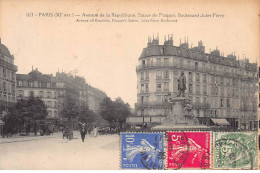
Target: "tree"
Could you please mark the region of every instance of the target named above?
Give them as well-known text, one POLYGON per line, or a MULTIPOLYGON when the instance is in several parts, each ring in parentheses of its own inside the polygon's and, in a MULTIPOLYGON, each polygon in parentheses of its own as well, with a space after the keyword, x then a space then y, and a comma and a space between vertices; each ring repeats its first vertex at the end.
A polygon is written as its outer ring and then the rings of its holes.
POLYGON ((80 112, 79 111, 79 102, 71 97, 69 96, 68 95, 65 99, 63 104, 62 107, 61 113, 63 117, 67 120, 67 126, 69 130, 69 139, 71 140, 73 137, 73 120, 77 120, 78 117, 80 112))
POLYGON ((44 103, 40 98, 31 96, 31 97, 20 99, 17 102, 14 106, 9 109, 7 114, 4 118, 4 121, 6 125, 6 128, 20 128, 26 124, 24 123, 29 123, 32 121, 40 120, 41 119, 45 119, 47 115, 47 109, 44 103))
POLYGON ((79 115, 78 120, 81 122, 87 123, 94 122, 97 120, 97 116, 93 111, 89 109, 87 104, 85 102, 81 102, 83 103, 80 103, 79 108, 79 115))
POLYGON ((116 126, 116 125, 118 122, 120 126, 125 122, 127 117, 130 115, 131 115, 130 107, 128 103, 124 103, 124 101, 119 97, 114 100, 116 101, 112 101, 109 97, 105 97, 107 98, 104 98, 101 104, 101 116, 110 123, 110 126, 116 126))
POLYGON ((62 107, 61 113, 64 118, 68 120, 70 120, 78 117, 79 111, 79 105, 78 101, 74 99, 69 96, 68 95, 65 99, 63 104, 62 107))

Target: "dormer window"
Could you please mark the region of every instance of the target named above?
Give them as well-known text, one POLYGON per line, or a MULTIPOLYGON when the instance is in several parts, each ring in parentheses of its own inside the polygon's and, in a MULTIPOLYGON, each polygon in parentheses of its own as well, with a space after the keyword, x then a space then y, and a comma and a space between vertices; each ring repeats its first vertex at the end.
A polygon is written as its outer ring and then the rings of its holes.
POLYGON ((162 48, 159 50, 161 51, 161 55, 164 55, 165 51, 165 50, 166 49, 162 48))

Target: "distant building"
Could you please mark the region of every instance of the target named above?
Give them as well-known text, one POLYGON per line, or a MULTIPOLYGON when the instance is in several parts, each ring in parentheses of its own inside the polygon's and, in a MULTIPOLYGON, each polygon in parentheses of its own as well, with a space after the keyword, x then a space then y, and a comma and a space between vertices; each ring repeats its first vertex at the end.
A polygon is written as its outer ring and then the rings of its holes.
POLYGON ((17 79, 17 90, 16 88, 17 95, 17 99, 26 98, 32 96, 41 98, 44 102, 47 108, 47 112, 48 112, 47 118, 54 118, 58 119, 59 115, 58 114, 58 101, 56 83, 52 82, 52 76, 50 75, 45 75, 38 71, 37 67, 36 69, 27 74, 17 74, 16 81, 17 79))
POLYGON ((86 85, 87 97, 87 101, 89 109, 95 112, 95 113, 99 113, 100 111, 100 105, 102 101, 105 97, 107 97, 106 93, 102 91, 87 84, 86 85))
POLYGON ((16 85, 16 78, 17 66, 14 65, 14 56, 12 55, 11 54, 6 46, 1 43, 1 37, 0 40, 0 119, 4 113, 5 114, 9 106, 15 103, 16 101, 16 95, 15 91, 16 85))
POLYGON ((60 118, 62 117, 61 112, 63 106, 65 101, 66 97, 69 97, 73 99, 78 100, 79 96, 79 92, 73 76, 67 74, 63 72, 57 72, 55 77, 52 78, 52 83, 53 81, 56 85, 56 87, 58 98, 58 102, 59 106, 58 107, 60 118))
POLYGON ((88 105, 89 109, 95 112, 95 113, 99 113, 100 107, 100 103, 105 96, 106 98, 106 94, 102 91, 87 84, 86 83, 85 79, 82 77, 77 76, 73 76, 64 72, 57 72, 55 77, 52 78, 52 81, 56 83, 58 96, 59 104, 59 111, 61 111, 62 106, 64 102, 64 99, 68 96, 80 102, 84 102, 88 105))
MULTIPOLYGON (((144 48, 138 60, 139 64, 136 69, 137 75, 137 99, 136 108, 137 116, 132 118, 136 122, 140 123, 146 121, 160 123, 169 113, 170 106, 167 101, 170 96, 177 96, 178 92, 178 79, 183 71, 186 77, 186 97, 190 98, 193 107, 192 112, 199 120, 200 124, 210 125, 211 118, 220 119, 226 119, 234 129, 247 129, 251 130, 257 128, 257 92, 258 72, 256 63, 250 63, 248 59, 240 60, 234 55, 228 55, 226 58, 218 49, 214 50, 209 53, 205 53, 205 48, 200 40, 197 47, 189 48, 188 42, 183 43, 178 46, 173 46, 173 37, 169 37, 165 41, 163 45, 159 45, 159 39, 149 39, 146 49, 144 48)), ((129 123, 131 118, 129 118, 129 123)))

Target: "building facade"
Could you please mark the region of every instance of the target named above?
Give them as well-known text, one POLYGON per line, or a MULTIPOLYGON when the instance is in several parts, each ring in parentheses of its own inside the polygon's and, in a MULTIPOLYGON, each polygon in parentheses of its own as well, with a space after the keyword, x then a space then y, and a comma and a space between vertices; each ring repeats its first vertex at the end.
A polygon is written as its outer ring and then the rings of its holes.
POLYGON ((1 37, 0 39, 0 118, 5 114, 9 106, 15 103, 16 101, 16 94, 15 90, 16 86, 16 78, 17 66, 14 65, 14 56, 12 55, 11 54, 7 47, 1 43, 1 37))
POLYGON ((86 85, 87 99, 87 103, 90 110, 94 111, 96 113, 100 113, 100 105, 102 101, 105 97, 107 97, 106 93, 102 91, 87 84, 86 85))
POLYGON ((178 46, 173 46, 173 37, 168 37, 168 40, 165 40, 163 45, 159 45, 159 38, 148 41, 147 47, 143 49, 142 53, 138 60, 139 63, 136 69, 137 75, 137 102, 135 108, 138 116, 151 122, 160 122, 166 117, 169 112, 170 107, 167 101, 170 96, 177 96, 178 92, 178 79, 183 71, 186 78, 186 88, 185 95, 191 100, 193 108, 192 113, 197 117, 201 124, 210 125, 210 118, 225 119, 229 122, 231 126, 237 129, 256 129, 257 127, 257 76, 257 63, 250 63, 248 59, 240 60, 234 55, 229 55, 225 57, 217 49, 206 54, 202 41, 199 41, 197 47, 190 48, 187 42, 183 43, 178 46))
POLYGON ((56 83, 52 82, 52 76, 50 75, 45 75, 38 71, 37 67, 36 70, 32 70, 30 73, 26 74, 17 74, 17 90, 16 88, 17 95, 17 99, 26 98, 32 96, 41 98, 44 102, 47 108, 47 112, 48 112, 47 118, 51 118, 58 119, 59 115, 58 114, 58 97, 57 92, 56 83))

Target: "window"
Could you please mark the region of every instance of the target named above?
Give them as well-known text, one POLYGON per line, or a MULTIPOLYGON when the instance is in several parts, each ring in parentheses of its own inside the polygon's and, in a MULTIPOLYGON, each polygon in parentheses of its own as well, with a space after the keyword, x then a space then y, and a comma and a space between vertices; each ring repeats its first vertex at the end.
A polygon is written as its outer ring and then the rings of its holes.
POLYGON ((220 101, 220 106, 223 107, 224 107, 224 99, 221 98, 220 101))
POLYGON ((231 93, 230 95, 230 90, 231 89, 227 88, 227 96, 230 97, 231 93))
POLYGON ((22 81, 18 81, 18 86, 22 86, 23 84, 23 82, 22 81))
POLYGON ((164 66, 168 66, 169 64, 169 58, 164 58, 164 66))
POLYGON ((145 96, 145 98, 144 102, 148 103, 149 101, 149 96, 145 96))
POLYGON ((49 83, 47 83, 47 88, 50 88, 51 86, 51 84, 49 83))
POLYGON ((224 78, 222 76, 220 79, 220 83, 223 84, 224 84, 224 78))
POLYGON ((141 72, 141 80, 144 80, 144 72, 141 72))
POLYGON ((145 86, 145 92, 149 92, 149 83, 146 83, 145 86))
POLYGON ((51 101, 47 101, 47 107, 52 107, 52 102, 51 101))
POLYGON ((161 55, 164 55, 164 48, 161 48, 160 51, 161 51, 161 55))
POLYGON ((205 70, 205 63, 202 64, 202 69, 205 70))
POLYGON ((189 84, 189 93, 192 93, 193 88, 192 90, 192 84, 189 84))
POLYGON ((6 75, 6 69, 3 68, 3 76, 5 79, 6 75))
POLYGON ((207 86, 205 84, 203 87, 203 94, 207 94, 207 86))
POLYGON ((227 77, 226 82, 227 86, 231 85, 230 84, 230 79, 228 78, 227 77))
POLYGON ((206 83, 207 82, 207 78, 206 74, 203 74, 203 82, 206 83))
POLYGON ((200 82, 200 78, 199 73, 196 73, 196 81, 199 82, 200 82))
POLYGON ((199 117, 200 115, 200 110, 198 108, 196 111, 197 116, 199 117))
POLYGON ((196 85, 196 93, 199 94, 200 92, 200 86, 198 85, 196 85))
POLYGON ((224 88, 222 86, 221 91, 221 95, 224 96, 224 88))
POLYGON ((24 91, 23 90, 19 90, 18 92, 18 96, 21 97, 25 96, 24 95, 24 91))
POLYGON ((39 96, 40 98, 44 97, 43 91, 39 91, 39 96))
POLYGON ((161 87, 161 82, 157 82, 157 86, 156 90, 159 91, 161 91, 162 85, 161 87))
POLYGON ((38 87, 38 81, 34 81, 34 87, 38 87))
POLYGON ((48 112, 48 116, 52 116, 52 111, 50 110, 46 111, 48 112))
POLYGON ((12 93, 15 93, 15 85, 13 83, 11 87, 12 93))
POLYGON ((6 82, 3 82, 3 88, 5 92, 6 90, 6 82))
POLYGON ((161 65, 161 58, 157 58, 156 61, 156 65, 159 66, 161 65))
POLYGON ((195 70, 198 70, 198 62, 195 62, 195 70))
POLYGON ((145 102, 144 101, 144 96, 141 96, 141 103, 145 102))
POLYGON ((142 66, 145 67, 145 60, 142 60, 142 66))
POLYGON ((230 99, 227 99, 227 107, 230 107, 231 106, 230 101, 230 99))
POLYGON ((191 65, 191 61, 187 61, 187 66, 189 69, 191 65))
POLYGON ((54 111, 54 117, 57 117, 57 111, 54 111))
POLYGON ((52 98, 52 94, 49 90, 47 93, 47 98, 52 98))
POLYGON ((169 82, 164 82, 164 91, 169 91, 169 82))
POLYGON ((156 71, 156 77, 157 79, 161 79, 162 77, 162 71, 156 71))
POLYGON ((169 70, 165 70, 164 73, 164 78, 169 78, 169 70))
POLYGON ((206 104, 207 102, 207 97, 203 97, 203 103, 206 104))
POLYGON ((199 105, 200 101, 200 97, 196 97, 196 103, 198 103, 199 105))
POLYGON ((189 81, 192 82, 192 72, 189 72, 189 81))
POLYGON ((144 84, 141 84, 141 91, 143 94, 144 90, 144 84))
POLYGON ((29 87, 33 87, 33 82, 31 81, 29 81, 29 87))
POLYGON ((180 67, 183 67, 183 59, 181 57, 180 62, 180 67))
POLYGON ((149 68, 150 64, 150 59, 147 59, 147 65, 149 68))
POLYGON ((145 79, 149 79, 149 71, 146 71, 145 74, 145 79))

